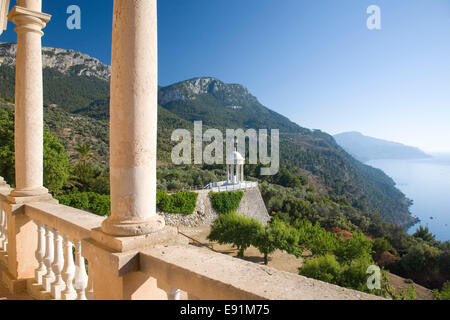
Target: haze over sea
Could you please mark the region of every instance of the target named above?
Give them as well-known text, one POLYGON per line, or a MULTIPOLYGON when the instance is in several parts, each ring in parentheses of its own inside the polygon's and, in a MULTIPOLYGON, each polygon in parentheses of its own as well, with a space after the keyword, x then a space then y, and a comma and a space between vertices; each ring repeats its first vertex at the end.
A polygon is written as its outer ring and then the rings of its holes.
POLYGON ((422 221, 408 230, 411 235, 421 225, 429 227, 431 232, 436 235, 436 239, 442 241, 450 240, 450 153, 434 153, 432 158, 426 159, 400 160, 384 159, 386 160, 372 160, 366 163, 367 164, 382 170, 397 182, 397 187, 410 199, 414 201, 411 211, 413 215, 419 218, 422 221))

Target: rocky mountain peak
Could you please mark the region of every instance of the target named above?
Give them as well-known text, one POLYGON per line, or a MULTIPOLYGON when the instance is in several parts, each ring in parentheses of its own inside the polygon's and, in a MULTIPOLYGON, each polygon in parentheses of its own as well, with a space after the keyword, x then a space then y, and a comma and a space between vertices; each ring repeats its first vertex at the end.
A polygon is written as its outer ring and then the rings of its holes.
POLYGON ((243 102, 247 102, 251 101, 256 103, 257 99, 251 95, 247 88, 238 84, 227 84, 213 77, 199 77, 180 82, 167 87, 160 88, 159 103, 162 105, 175 101, 190 99, 194 99, 196 96, 204 94, 209 94, 221 99, 225 105, 234 106, 240 106, 243 102))
MULTIPOLYGON (((43 47, 42 51, 43 55, 43 67, 53 69, 67 75, 86 76, 93 76, 108 81, 110 78, 111 68, 98 60, 88 55, 73 50, 59 49, 57 48, 43 47)), ((17 43, 0 43, 0 58, 3 59, 3 65, 14 67, 16 63, 17 43)))

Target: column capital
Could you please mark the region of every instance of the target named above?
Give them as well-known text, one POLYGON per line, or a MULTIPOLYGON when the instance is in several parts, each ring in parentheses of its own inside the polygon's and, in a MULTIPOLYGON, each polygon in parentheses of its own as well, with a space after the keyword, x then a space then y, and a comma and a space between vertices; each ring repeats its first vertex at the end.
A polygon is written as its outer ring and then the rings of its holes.
POLYGON ((17 25, 17 28, 14 30, 18 33, 25 31, 38 32, 42 37, 43 33, 42 30, 51 19, 51 15, 40 12, 35 11, 19 6, 15 6, 8 15, 9 20, 17 25))

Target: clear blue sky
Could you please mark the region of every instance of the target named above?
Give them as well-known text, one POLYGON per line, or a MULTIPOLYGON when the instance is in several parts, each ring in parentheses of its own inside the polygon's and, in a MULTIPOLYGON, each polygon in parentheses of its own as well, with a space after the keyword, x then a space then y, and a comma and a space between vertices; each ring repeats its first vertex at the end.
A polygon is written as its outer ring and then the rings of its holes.
MULTIPOLYGON (((427 151, 450 151, 450 0, 196 0, 159 0, 159 15, 160 85, 166 85, 196 76, 214 76, 226 82, 243 84, 268 107, 287 116, 304 127, 321 129, 332 134, 346 131, 357 130, 365 134, 418 146, 427 151), (366 8, 374 3, 381 8, 382 30, 369 31, 366 26, 366 8)), ((53 19, 45 30, 44 45, 79 50, 109 63, 112 19, 112 0, 44 0, 44 11, 53 15, 53 19), (82 31, 70 31, 64 26, 67 18, 66 9, 70 4, 78 4, 82 11, 82 31)), ((15 41, 16 37, 11 24, 1 41, 15 41)))

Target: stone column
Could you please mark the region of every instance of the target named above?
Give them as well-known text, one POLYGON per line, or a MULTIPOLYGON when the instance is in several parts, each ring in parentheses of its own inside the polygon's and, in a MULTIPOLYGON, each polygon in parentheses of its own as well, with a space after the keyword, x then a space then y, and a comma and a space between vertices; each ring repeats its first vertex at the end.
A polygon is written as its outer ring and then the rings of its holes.
POLYGON ((110 111, 111 115, 110 148, 111 215, 102 225, 102 231, 107 234, 115 236, 132 236, 143 235, 156 232, 164 228, 164 219, 156 213, 156 162, 157 140, 158 67, 157 62, 157 0, 114 0, 114 7, 112 53, 111 93, 110 111))
POLYGON ((242 164, 241 167, 241 182, 244 182, 244 164, 242 164))
POLYGON ((39 196, 48 194, 48 190, 43 187, 43 92, 42 69, 42 51, 41 38, 44 34, 41 30, 45 27, 51 16, 41 12, 41 0, 17 0, 18 6, 13 7, 8 18, 17 25, 15 30, 18 36, 17 41, 16 74, 15 101, 15 162, 16 190, 12 191, 11 197, 28 197, 39 196))
POLYGON ((8 216, 8 270, 3 271, 2 278, 11 292, 19 292, 25 290, 27 279, 33 278, 37 263, 34 254, 36 249, 37 229, 35 223, 25 215, 23 203, 35 201, 52 201, 52 197, 43 186, 43 94, 42 67, 42 50, 41 39, 43 35, 42 31, 52 16, 41 12, 41 0, 17 0, 17 4, 8 15, 9 20, 16 24, 17 42, 15 100, 15 160, 16 188, 2 205, 8 216))

